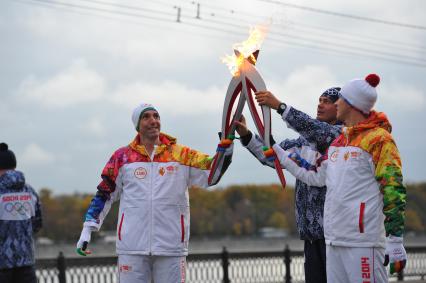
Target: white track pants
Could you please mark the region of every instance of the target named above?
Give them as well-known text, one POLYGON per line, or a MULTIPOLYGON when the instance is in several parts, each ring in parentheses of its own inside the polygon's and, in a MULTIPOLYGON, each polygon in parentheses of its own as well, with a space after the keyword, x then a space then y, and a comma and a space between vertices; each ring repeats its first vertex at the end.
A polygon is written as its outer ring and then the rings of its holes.
POLYGON ((118 260, 118 283, 150 283, 152 282, 157 283, 185 283, 186 271, 186 257, 160 256, 131 255, 119 255, 118 260))
POLYGON ((326 248, 326 260, 327 282, 332 283, 383 283, 388 282, 387 270, 385 266, 383 266, 385 249, 381 248, 363 248, 343 247, 339 247, 327 245, 326 248))

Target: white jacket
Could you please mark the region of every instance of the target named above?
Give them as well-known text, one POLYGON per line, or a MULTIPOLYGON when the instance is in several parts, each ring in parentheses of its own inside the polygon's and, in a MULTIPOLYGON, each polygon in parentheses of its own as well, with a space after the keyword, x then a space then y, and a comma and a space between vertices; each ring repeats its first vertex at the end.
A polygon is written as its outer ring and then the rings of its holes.
POLYGON ((84 225, 94 227, 98 230, 101 226, 104 219, 114 201, 120 199, 120 204, 117 228, 117 237, 116 246, 118 254, 131 254, 177 256, 187 255, 190 229, 190 216, 188 187, 192 186, 207 187, 207 182, 211 160, 208 155, 196 151, 184 146, 176 144, 176 139, 161 133, 160 138, 162 144, 157 147, 153 160, 147 154, 144 147, 140 145, 138 137, 128 146, 121 148, 115 152, 103 170, 102 175, 103 180, 98 187, 98 192, 89 207, 84 225))
POLYGON ((274 146, 274 150, 278 153, 280 161, 284 167, 302 181, 314 186, 327 186, 326 200, 324 207, 324 234, 327 244, 339 246, 358 247, 385 247, 385 235, 383 207, 383 197, 380 191, 378 182, 374 178, 374 165, 368 153, 359 148, 350 146, 342 147, 330 146, 328 159, 324 160, 319 167, 307 169, 299 166, 297 162, 297 157, 293 160, 274 146))
MULTIPOLYGON (((405 188, 402 184, 401 165, 399 154, 386 125, 388 125, 386 117, 376 113, 372 113, 372 117, 363 124, 350 128, 344 128, 344 133, 335 140, 329 148, 327 154, 322 156, 316 151, 296 153, 285 152, 277 143, 273 147, 282 166, 292 173, 295 177, 310 185, 321 187, 327 185, 327 190, 324 211, 324 234, 327 244, 331 245, 351 247, 385 247, 385 238, 387 234, 402 236, 404 223, 405 195, 405 188), (316 153, 317 159, 317 164, 310 162, 316 153)), ((254 149, 260 147, 253 138, 248 146, 254 149)))

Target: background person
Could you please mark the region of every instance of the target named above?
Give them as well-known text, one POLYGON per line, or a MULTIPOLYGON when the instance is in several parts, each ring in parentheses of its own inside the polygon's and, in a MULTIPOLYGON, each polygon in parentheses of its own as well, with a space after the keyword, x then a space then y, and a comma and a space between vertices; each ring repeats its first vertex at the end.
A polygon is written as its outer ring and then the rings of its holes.
POLYGON ((14 153, 8 149, 7 143, 0 143, 0 255, 0 283, 37 283, 34 266, 35 262, 34 255, 34 245, 33 236, 42 228, 42 223, 41 208, 38 195, 32 187, 25 182, 25 178, 22 172, 15 170, 17 163, 14 153))

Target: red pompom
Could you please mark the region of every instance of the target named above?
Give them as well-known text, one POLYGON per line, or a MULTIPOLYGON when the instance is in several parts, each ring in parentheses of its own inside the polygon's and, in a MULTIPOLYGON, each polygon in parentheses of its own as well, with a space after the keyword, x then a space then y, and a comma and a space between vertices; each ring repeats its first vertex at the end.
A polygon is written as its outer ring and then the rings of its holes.
POLYGON ((380 81, 380 77, 376 74, 369 74, 365 79, 372 87, 376 87, 379 83, 380 81))

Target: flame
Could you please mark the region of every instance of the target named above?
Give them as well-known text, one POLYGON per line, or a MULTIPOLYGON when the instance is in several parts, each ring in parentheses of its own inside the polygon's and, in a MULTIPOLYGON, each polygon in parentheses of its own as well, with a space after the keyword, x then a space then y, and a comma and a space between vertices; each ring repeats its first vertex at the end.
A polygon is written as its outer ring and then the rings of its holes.
POLYGON ((226 55, 226 56, 222 58, 222 62, 226 64, 228 67, 230 71, 233 76, 238 76, 240 73, 240 67, 243 63, 244 61, 244 57, 241 52, 239 56, 235 55, 226 55))
POLYGON ((252 53, 259 49, 266 35, 267 30, 267 26, 261 25, 263 26, 257 26, 250 29, 250 33, 248 39, 242 42, 233 45, 233 49, 239 51, 239 55, 227 55, 222 58, 222 62, 226 64, 231 72, 232 76, 238 76, 240 73, 240 68, 243 63, 245 58, 249 58, 254 63, 256 62, 256 58, 254 57, 252 53))

